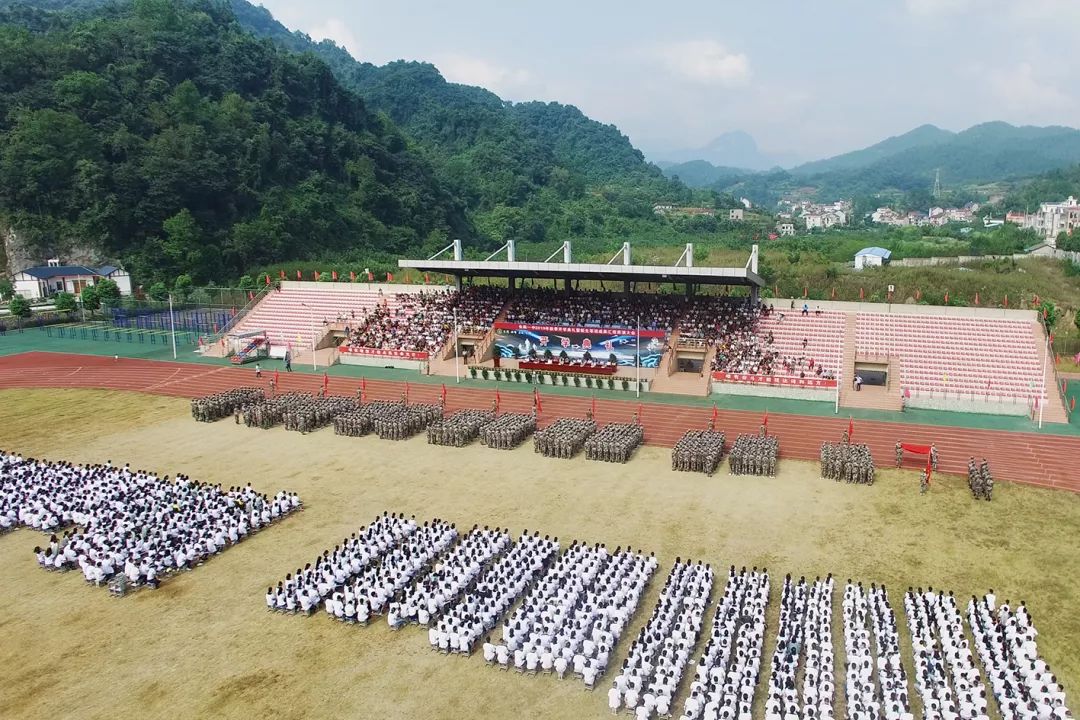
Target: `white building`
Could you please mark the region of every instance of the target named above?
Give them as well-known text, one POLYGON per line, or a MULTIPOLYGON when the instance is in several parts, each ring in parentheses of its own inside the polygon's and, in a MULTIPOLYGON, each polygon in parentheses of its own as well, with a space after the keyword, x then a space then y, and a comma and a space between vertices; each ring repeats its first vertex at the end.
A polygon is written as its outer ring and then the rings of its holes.
POLYGON ((888 263, 891 256, 891 251, 878 247, 869 247, 861 250, 855 255, 854 264, 854 270, 860 270, 869 267, 879 267, 888 263))
POLYGON ((729 209, 729 221, 740 222, 744 220, 744 209, 740 208, 736 209, 729 209))
POLYGON ((131 275, 121 268, 110 266, 103 266, 97 269, 79 265, 61 265, 58 259, 50 259, 45 266, 27 268, 15 274, 13 278, 14 291, 25 298, 30 299, 46 298, 60 292, 68 292, 78 296, 86 286, 96 285, 100 279, 107 278, 116 282, 121 294, 127 296, 132 294, 131 275))
POLYGON ((785 222, 777 224, 776 228, 779 235, 783 237, 786 236, 795 236, 795 227, 793 223, 789 222, 785 222))

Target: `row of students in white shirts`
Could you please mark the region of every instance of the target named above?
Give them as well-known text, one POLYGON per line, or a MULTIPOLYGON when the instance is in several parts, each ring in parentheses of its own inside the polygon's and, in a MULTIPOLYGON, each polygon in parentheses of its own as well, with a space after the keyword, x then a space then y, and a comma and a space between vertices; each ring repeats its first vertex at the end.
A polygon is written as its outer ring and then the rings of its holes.
POLYGON ((622 705, 640 720, 647 720, 655 713, 663 717, 670 714, 674 695, 701 629, 713 584, 713 571, 710 566, 676 559, 652 614, 632 645, 609 694, 609 707, 616 712, 622 705))
MULTIPOLYGON (((379 615, 385 612, 391 600, 410 583, 422 571, 426 571, 433 560, 451 546, 457 540, 458 532, 454 524, 437 518, 420 527, 382 557, 379 563, 372 563, 346 585, 350 585, 359 602, 366 603, 372 614, 379 615)), ((391 625, 398 625, 398 619, 393 617, 389 619, 391 625)))
POLYGON ((195 566, 246 537, 251 532, 301 508, 299 496, 283 491, 271 498, 256 492, 250 485, 223 490, 220 486, 195 482, 180 474, 173 480, 145 471, 111 465, 84 465, 28 459, 0 452, 0 513, 10 521, 13 510, 20 523, 40 530, 74 524, 60 539, 54 534, 45 548, 35 547, 37 562, 47 570, 80 569, 88 583, 100 584, 123 572, 129 584, 156 585, 165 574, 195 566))
POLYGON ((547 573, 539 580, 518 609, 503 624, 503 643, 516 669, 533 672, 539 670, 558 672, 561 678, 569 668, 591 688, 607 668, 613 648, 634 611, 656 565, 655 557, 617 548, 612 555, 603 544, 588 546, 574 542, 547 573))
POLYGON ((683 720, 717 720, 722 717, 731 720, 749 718, 760 671, 764 639, 766 611, 769 601, 769 576, 767 570, 754 567, 749 573, 744 566, 738 573, 731 565, 724 596, 714 612, 711 635, 697 666, 694 680, 684 704, 683 720))
POLYGON ((777 641, 771 661, 765 716, 768 720, 830 720, 833 716, 833 699, 835 687, 834 668, 834 656, 831 633, 833 579, 830 573, 825 579, 817 578, 809 585, 803 576, 797 582, 792 580, 790 575, 785 576, 781 597, 781 606, 777 641), (797 675, 801 665, 803 673, 801 697, 797 684, 797 675))
POLYGON ((509 532, 501 529, 475 526, 468 535, 460 542, 434 567, 432 571, 404 590, 400 598, 391 602, 387 615, 388 621, 393 628, 413 621, 426 626, 479 575, 491 560, 506 550, 512 542, 509 532))
MULTIPOLYGON (((266 603, 269 609, 284 612, 300 612, 311 614, 337 589, 361 572, 371 563, 377 561, 417 528, 415 517, 407 518, 402 514, 393 514, 385 511, 370 523, 351 535, 333 549, 324 551, 314 561, 288 575, 274 587, 267 588, 266 603)), ((343 601, 341 618, 346 620, 343 601)))
POLYGON ((964 633, 962 621, 951 593, 947 595, 936 593, 931 586, 926 591, 909 588, 903 599, 911 633, 916 676, 914 684, 922 699, 925 720, 950 720, 957 717, 967 720, 987 720, 987 692, 972 656, 964 633))
POLYGON ((972 597, 967 606, 967 614, 977 651, 985 668, 1003 720, 1066 720, 1072 717, 1066 702, 1064 690, 1043 659, 1039 656, 1035 639, 1037 633, 1023 601, 1014 612, 1010 610, 1008 601, 995 610, 994 605, 995 599, 992 592, 980 599, 972 597))
POLYGON ((901 662, 895 617, 888 603, 886 590, 873 585, 869 591, 848 579, 842 604, 846 658, 846 671, 845 686, 848 720, 875 720, 883 717, 887 720, 913 720, 908 704, 906 679, 901 662))
POLYGON ((559 550, 558 539, 525 530, 509 550, 478 577, 475 586, 447 605, 442 613, 428 631, 429 643, 433 649, 449 652, 469 654, 480 639, 497 625, 499 620, 543 572, 559 550))

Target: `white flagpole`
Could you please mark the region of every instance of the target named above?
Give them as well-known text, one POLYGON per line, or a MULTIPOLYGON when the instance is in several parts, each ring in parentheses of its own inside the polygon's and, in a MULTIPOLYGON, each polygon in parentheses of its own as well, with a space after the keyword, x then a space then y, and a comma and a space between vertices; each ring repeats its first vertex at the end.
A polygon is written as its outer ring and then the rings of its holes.
POLYGON ((640 338, 641 328, 640 313, 637 317, 636 348, 636 397, 640 398, 641 383, 640 374, 641 367, 640 348, 640 338))
POLYGON ((455 363, 455 379, 456 383, 460 384, 460 353, 459 330, 456 305, 453 312, 454 314, 454 321, 455 363))
POLYGON ((169 301, 169 307, 171 331, 172 351, 174 360, 177 360, 177 354, 175 330, 175 321, 173 307, 172 295, 170 293, 168 297, 169 301))
POLYGON ((1047 392, 1046 379, 1047 365, 1049 350, 1049 338, 1047 337, 1044 349, 1043 378, 1042 389, 1042 396, 1039 401, 1039 429, 1042 429, 1043 421, 1043 410, 1044 406, 1047 401, 1047 392))

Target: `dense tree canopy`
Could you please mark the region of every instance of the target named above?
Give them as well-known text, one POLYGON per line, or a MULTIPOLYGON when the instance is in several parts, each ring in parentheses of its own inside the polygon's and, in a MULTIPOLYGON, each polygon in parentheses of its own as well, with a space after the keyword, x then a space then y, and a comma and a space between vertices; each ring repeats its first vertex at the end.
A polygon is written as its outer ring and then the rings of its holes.
POLYGON ((462 206, 441 184, 429 161, 411 149, 402 134, 337 82, 325 64, 310 56, 291 54, 244 32, 225 5, 207 1, 140 0, 110 7, 87 19, 75 14, 53 19, 46 30, 34 31, 12 25, 0 26, 0 105, 10 110, 0 118, 0 209, 35 250, 60 253, 69 245, 89 246, 124 261, 142 280, 169 279, 184 271, 200 281, 239 275, 242 269, 270 261, 377 250, 396 252, 420 245, 429 238, 472 232, 462 206))

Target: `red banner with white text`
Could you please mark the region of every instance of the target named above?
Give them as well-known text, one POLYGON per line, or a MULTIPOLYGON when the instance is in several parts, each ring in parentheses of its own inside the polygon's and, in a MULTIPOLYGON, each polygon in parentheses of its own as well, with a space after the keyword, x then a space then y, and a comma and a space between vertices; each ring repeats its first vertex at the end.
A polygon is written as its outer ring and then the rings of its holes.
POLYGON ((429 359, 429 353, 423 352, 400 350, 342 346, 338 349, 344 354, 412 360, 425 361, 429 359))
POLYGON ((835 388, 837 384, 836 380, 813 377, 802 378, 798 377, 746 374, 717 371, 712 376, 714 380, 722 382, 804 388, 835 388))

